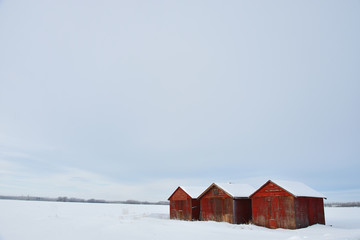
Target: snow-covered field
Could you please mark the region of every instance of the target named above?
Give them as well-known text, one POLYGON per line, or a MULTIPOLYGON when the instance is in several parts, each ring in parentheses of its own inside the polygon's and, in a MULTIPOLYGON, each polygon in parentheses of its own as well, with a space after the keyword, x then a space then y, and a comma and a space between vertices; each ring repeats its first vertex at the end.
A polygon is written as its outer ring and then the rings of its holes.
POLYGON ((54 240, 58 239, 65 240, 78 240, 83 239, 87 240, 137 239, 173 240, 178 239, 237 239, 264 239, 268 240, 273 239, 279 240, 284 239, 294 240, 303 239, 309 240, 314 239, 351 239, 360 240, 360 208, 326 208, 326 226, 318 225, 298 230, 289 230, 279 229, 273 230, 251 225, 234 225, 226 223, 210 222, 192 222, 168 220, 168 206, 140 205, 112 204, 97 204, 75 203, 17 201, 5 200, 0 200, 0 240, 54 240))

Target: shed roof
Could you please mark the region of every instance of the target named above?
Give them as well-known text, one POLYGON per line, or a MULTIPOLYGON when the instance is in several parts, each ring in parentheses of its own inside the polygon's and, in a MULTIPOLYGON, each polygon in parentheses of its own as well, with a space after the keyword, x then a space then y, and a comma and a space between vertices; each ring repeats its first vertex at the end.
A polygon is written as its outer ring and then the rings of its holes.
POLYGON ((183 187, 185 186, 180 186, 176 188, 176 189, 171 195, 168 199, 169 201, 170 199, 175 193, 179 188, 181 189, 188 195, 192 198, 198 198, 198 196, 202 193, 205 188, 206 187, 196 187, 190 186, 192 187, 187 186, 183 187))
MULTIPOLYGON (((327 198, 322 193, 318 192, 310 187, 304 184, 304 183, 292 181, 274 180, 269 180, 269 181, 265 183, 262 187, 259 188, 259 190, 264 186, 270 182, 271 182, 277 185, 286 191, 290 193, 296 197, 310 197, 323 198, 327 198)), ((253 195, 256 193, 252 194, 253 195)))
POLYGON ((180 186, 180 188, 181 188, 192 198, 198 198, 200 194, 204 191, 205 187, 188 186, 180 186))
POLYGON ((198 197, 200 197, 203 195, 210 189, 214 186, 216 186, 222 189, 223 190, 232 197, 235 198, 247 198, 256 190, 253 186, 246 184, 241 184, 223 183, 213 183, 198 197))

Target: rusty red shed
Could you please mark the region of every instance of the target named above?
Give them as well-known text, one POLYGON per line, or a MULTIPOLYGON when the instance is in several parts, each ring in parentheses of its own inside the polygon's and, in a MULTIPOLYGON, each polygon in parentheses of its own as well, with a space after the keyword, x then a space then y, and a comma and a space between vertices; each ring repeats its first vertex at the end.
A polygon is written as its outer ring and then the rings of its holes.
POLYGON ((203 187, 183 187, 179 186, 168 199, 170 202, 170 219, 191 220, 199 220, 200 206, 199 202, 198 197, 204 189, 203 187))
POLYGON ((251 186, 246 184, 219 184, 213 183, 199 196, 200 204, 200 220, 224 221, 237 224, 248 223, 251 219, 252 210, 251 205, 251 201, 249 197, 256 189, 251 186))
POLYGON ((279 228, 294 229, 306 227, 315 224, 325 224, 324 208, 323 201, 325 196, 302 183, 298 182, 282 181, 273 181, 269 180, 255 192, 250 197, 252 201, 252 211, 253 223, 260 226, 264 226, 270 228, 279 228))

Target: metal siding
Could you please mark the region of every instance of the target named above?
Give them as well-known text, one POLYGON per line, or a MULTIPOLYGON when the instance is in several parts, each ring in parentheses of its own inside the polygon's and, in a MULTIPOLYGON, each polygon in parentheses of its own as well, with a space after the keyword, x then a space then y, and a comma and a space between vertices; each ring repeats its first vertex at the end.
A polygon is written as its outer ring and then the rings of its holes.
POLYGON ((252 197, 252 213, 253 223, 257 225, 264 226, 270 228, 285 228, 292 229, 296 228, 295 220, 294 199, 292 195, 276 185, 270 182, 257 191, 252 197))
POLYGON ((325 225, 325 218, 323 198, 313 198, 316 199, 316 204, 315 202, 316 208, 316 213, 317 219, 317 223, 325 225))
POLYGON ((253 223, 260 226, 267 226, 267 211, 265 205, 265 198, 259 197, 257 198, 252 198, 252 215, 253 223))
POLYGON ((200 216, 200 220, 211 221, 216 221, 220 222, 225 221, 225 222, 234 223, 233 214, 233 198, 228 195, 221 189, 215 186, 210 189, 201 197, 200 202, 201 211, 200 216))
POLYGON ((266 184, 251 196, 252 204, 253 223, 257 225, 264 226, 270 228, 280 228, 293 229, 306 227, 313 224, 325 224, 323 200, 322 198, 303 197, 295 197, 278 186, 270 182, 271 183, 266 184))
POLYGON ((255 193, 252 197, 257 196, 255 197, 273 196, 292 196, 292 194, 291 194, 275 184, 271 182, 269 182, 265 185, 255 193))
POLYGON ((195 211, 193 207, 195 207, 199 208, 199 205, 195 206, 192 204, 199 204, 198 200, 193 201, 193 199, 185 192, 180 188, 178 188, 175 192, 170 198, 170 219, 191 220, 198 220, 198 215, 196 216, 193 215, 194 210, 196 215, 196 209, 195 211), (197 219, 193 219, 196 218, 197 216, 197 219))
POLYGON ((296 222, 297 228, 301 228, 316 224, 325 224, 324 208, 323 204, 323 200, 322 198, 300 197, 298 198, 297 198, 295 202, 296 222))
POLYGON ((295 201, 295 209, 296 215, 295 213, 296 219, 296 224, 297 228, 303 228, 309 226, 308 206, 307 202, 304 198, 297 198, 295 201))

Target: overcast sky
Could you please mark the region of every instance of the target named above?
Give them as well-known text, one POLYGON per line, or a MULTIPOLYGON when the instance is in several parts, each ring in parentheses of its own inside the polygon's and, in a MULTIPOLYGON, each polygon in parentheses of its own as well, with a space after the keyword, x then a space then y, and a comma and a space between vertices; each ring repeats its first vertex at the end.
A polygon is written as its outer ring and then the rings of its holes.
POLYGON ((193 0, 189 1, 45 0, 0 0, 0 195, 33 195, 54 197, 61 196, 123 200, 132 199, 155 201, 166 200, 177 185, 209 185, 213 182, 240 182, 260 185, 270 178, 300 181, 327 195, 329 201, 360 201, 360 1, 267 1, 201 1, 193 0))

